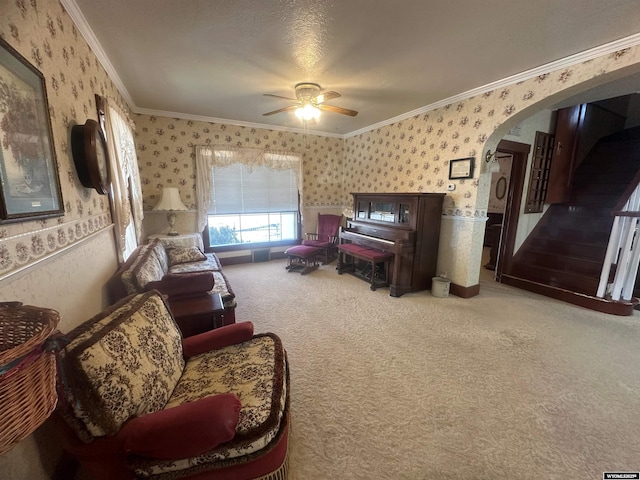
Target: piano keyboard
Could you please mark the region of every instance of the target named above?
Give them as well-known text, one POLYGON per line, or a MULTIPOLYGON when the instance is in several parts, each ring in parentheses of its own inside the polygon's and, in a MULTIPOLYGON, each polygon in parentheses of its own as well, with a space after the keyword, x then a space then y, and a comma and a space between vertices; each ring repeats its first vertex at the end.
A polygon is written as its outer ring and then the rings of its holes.
POLYGON ((373 240, 373 241, 389 245, 395 245, 395 242, 377 237, 373 237, 371 236, 347 231, 343 231, 341 237, 343 238, 347 238, 351 239, 352 237, 359 238, 367 240, 373 240))

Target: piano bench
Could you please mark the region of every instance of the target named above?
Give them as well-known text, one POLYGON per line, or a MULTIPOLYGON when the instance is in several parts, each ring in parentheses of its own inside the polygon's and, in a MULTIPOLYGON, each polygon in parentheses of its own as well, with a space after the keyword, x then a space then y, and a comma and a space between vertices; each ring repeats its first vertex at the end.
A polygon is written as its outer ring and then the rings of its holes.
POLYGON ((289 272, 294 271, 299 271, 303 275, 317 269, 319 265, 318 264, 317 257, 321 252, 322 249, 318 247, 307 246, 303 245, 299 245, 289 248, 284 252, 288 259, 288 264, 286 268, 289 272))
POLYGON ((375 291, 377 287, 385 287, 389 285, 389 262, 394 258, 394 254, 392 253, 351 243, 339 244, 338 247, 339 253, 337 271, 341 274, 346 271, 366 280, 370 280, 370 289, 375 291), (347 264, 345 256, 351 256, 353 259, 358 259, 367 262, 367 267, 360 272, 356 272, 355 260, 347 264), (384 275, 385 277, 383 282, 376 278, 376 265, 382 263, 384 266, 384 275))

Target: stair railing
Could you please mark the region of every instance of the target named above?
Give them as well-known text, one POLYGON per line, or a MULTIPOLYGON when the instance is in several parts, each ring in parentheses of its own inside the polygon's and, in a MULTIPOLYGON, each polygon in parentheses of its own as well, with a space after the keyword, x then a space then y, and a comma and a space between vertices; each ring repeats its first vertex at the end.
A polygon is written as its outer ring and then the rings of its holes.
POLYGON ((636 175, 636 177, 625 194, 621 198, 622 205, 618 204, 614 212, 614 220, 596 295, 602 299, 606 296, 615 301, 631 301, 640 261, 640 233, 639 229, 640 211, 640 175, 636 175), (613 268, 615 273, 610 283, 610 276, 613 268))

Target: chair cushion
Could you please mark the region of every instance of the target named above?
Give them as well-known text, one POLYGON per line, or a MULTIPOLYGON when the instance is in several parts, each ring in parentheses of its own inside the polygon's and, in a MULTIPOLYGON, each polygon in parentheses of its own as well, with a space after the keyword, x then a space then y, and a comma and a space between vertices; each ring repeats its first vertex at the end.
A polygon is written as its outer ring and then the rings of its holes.
POLYGON ((233 393, 239 398, 242 405, 235 437, 231 440, 201 455, 177 461, 146 461, 140 458, 135 461, 135 472, 141 477, 173 472, 185 475, 201 471, 213 462, 228 461, 251 454, 265 448, 278 434, 284 416, 288 395, 286 357, 279 337, 271 333, 256 335, 249 341, 192 357, 187 362, 184 373, 173 394, 167 408, 210 395, 233 393))
POLYGON ((161 280, 167 272, 164 267, 162 259, 156 254, 154 246, 160 242, 156 239, 149 249, 147 249, 139 255, 140 259, 137 263, 133 271, 133 276, 135 284, 137 287, 137 292, 142 292, 146 290, 146 285, 150 282, 161 280))
POLYGON ((306 258, 318 253, 320 248, 306 245, 296 245, 285 250, 285 255, 289 256, 293 256, 301 258, 306 258))
POLYGON ((145 257, 146 252, 153 248, 153 245, 149 244, 145 244, 138 247, 136 256, 128 267, 121 273, 120 278, 125 291, 127 295, 139 293, 138 287, 134 279, 134 272, 141 261, 143 257, 145 257))
POLYGON ((302 245, 307 246, 317 247, 321 248, 325 248, 329 247, 333 245, 331 242, 318 240, 308 239, 306 239, 302 241, 302 245))
POLYGON ((173 265, 169 267, 169 273, 193 273, 205 271, 221 271, 222 269, 220 262, 215 254, 205 254, 205 260, 185 263, 173 265))
POLYGON ((195 456, 212 449, 234 437, 241 407, 239 399, 234 394, 223 394, 203 398, 174 407, 132 419, 123 428, 118 435, 123 439, 125 452, 161 459, 180 459, 195 456))
POLYGON ((160 266, 163 272, 167 273, 169 268, 169 261, 168 257, 167 252, 163 243, 158 239, 154 239, 151 243, 153 251, 160 266))
POLYGON ((192 246, 194 247, 176 247, 168 249, 167 253, 170 267, 175 265, 200 261, 206 260, 207 258, 205 254, 198 247, 192 246))
POLYGON ((330 241, 331 237, 334 237, 338 235, 339 228, 342 221, 342 215, 324 214, 318 214, 318 218, 317 237, 318 240, 330 241))
POLYGON ((161 295, 154 291, 127 297, 70 332, 67 336, 69 343, 60 353, 63 370, 60 395, 68 405, 68 414, 64 417, 83 441, 90 441, 95 437, 115 434, 127 420, 165 408, 184 369, 181 333, 161 295))

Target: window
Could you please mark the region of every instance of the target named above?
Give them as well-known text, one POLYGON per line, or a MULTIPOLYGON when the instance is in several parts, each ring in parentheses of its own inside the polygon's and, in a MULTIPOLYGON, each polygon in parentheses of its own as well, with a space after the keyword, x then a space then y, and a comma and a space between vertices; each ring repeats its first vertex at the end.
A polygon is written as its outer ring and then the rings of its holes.
POLYGON ((294 169, 277 170, 264 166, 251 166, 239 163, 228 165, 212 167, 212 187, 204 235, 208 246, 217 249, 231 249, 240 247, 291 244, 299 240, 299 198, 294 169))
POLYGON ((544 204, 546 199, 549 181, 549 177, 553 150, 554 139, 553 135, 538 131, 535 138, 534 151, 532 159, 526 205, 524 213, 538 213, 543 211, 544 204))
POLYGON ((100 120, 106 132, 107 142, 110 155, 110 200, 112 204, 112 212, 119 262, 124 262, 138 245, 142 228, 143 212, 142 192, 132 127, 128 117, 121 108, 110 99, 96 95, 96 103, 100 120))

